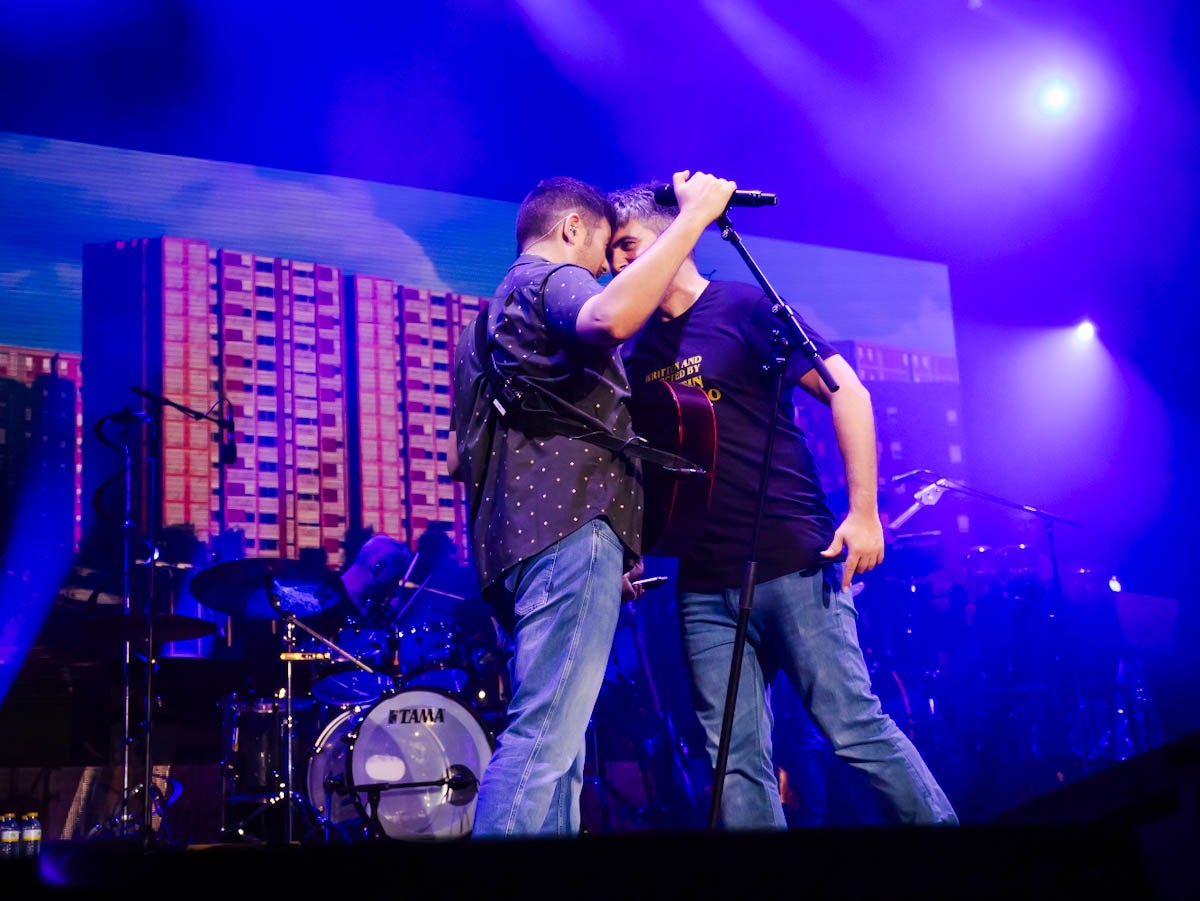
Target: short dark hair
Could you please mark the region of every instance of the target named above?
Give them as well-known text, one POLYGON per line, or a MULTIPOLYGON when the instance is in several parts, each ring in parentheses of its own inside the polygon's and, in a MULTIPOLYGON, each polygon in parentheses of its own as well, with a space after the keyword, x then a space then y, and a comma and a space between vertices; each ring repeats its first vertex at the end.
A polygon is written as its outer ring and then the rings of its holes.
POLYGON ((659 182, 648 182, 608 193, 608 199, 614 210, 615 220, 614 230, 626 226, 630 221, 635 219, 660 233, 666 229, 677 216, 678 208, 662 206, 655 201, 654 190, 659 182))
POLYGON ((589 228, 597 227, 602 219, 607 221, 611 228, 615 228, 615 218, 612 206, 601 191, 593 186, 572 177, 552 177, 541 181, 524 199, 517 214, 516 225, 516 236, 518 253, 522 252, 527 244, 544 236, 553 229, 558 219, 573 211, 578 211, 587 222, 589 228))

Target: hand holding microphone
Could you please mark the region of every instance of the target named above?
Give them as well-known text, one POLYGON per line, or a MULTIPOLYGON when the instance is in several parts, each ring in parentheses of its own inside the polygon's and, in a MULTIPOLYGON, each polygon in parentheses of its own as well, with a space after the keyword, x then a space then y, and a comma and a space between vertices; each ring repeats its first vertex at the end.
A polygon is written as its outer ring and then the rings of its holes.
MULTIPOLYGON (((775 194, 751 190, 734 190, 727 206, 732 207, 757 207, 777 205, 777 198, 775 194)), ((674 186, 667 183, 654 187, 654 200, 661 206, 679 206, 674 186)))
POLYGON ((679 206, 679 218, 702 220, 706 225, 717 220, 728 207, 737 186, 735 181, 720 178, 706 172, 683 170, 673 174, 672 185, 662 186, 655 191, 666 189, 675 199, 675 205, 679 206))

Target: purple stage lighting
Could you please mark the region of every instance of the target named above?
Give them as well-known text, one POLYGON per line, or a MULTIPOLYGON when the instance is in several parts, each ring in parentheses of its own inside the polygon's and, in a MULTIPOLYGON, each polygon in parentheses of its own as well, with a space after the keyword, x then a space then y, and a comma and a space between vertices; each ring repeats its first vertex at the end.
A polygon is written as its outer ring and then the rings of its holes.
POLYGON ((1073 97, 1070 87, 1067 83, 1059 79, 1055 79, 1045 84, 1042 88, 1039 95, 1039 102, 1042 109, 1047 113, 1054 115, 1061 115, 1067 112, 1071 106, 1073 97))

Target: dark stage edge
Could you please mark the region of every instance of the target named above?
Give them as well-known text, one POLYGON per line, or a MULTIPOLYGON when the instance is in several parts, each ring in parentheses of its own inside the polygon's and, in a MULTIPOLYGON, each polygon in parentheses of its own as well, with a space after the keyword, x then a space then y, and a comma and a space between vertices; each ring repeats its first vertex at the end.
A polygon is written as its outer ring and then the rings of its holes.
POLYGON ((0 860, 0 899, 77 896, 156 900, 160 897, 240 898, 253 890, 274 901, 297 897, 432 899, 552 898, 556 899, 703 898, 741 899, 810 898, 1037 898, 1200 899, 1200 731, 1015 808, 990 823, 948 827, 831 827, 762 833, 726 833, 707 830, 587 834, 571 839, 484 840, 480 839, 384 840, 345 845, 254 843, 146 847, 137 837, 45 842, 40 859, 0 860))
POLYGON ((46 844, 39 861, 5 861, 0 867, 4 898, 61 897, 65 896, 155 898, 171 895, 205 898, 247 897, 246 892, 296 893, 297 897, 487 898, 724 898, 827 897, 1014 898, 1069 897, 1176 898, 1169 878, 1149 872, 1133 827, 1112 825, 1021 824, 930 829, 879 827, 800 830, 784 833, 631 833, 566 839, 385 841, 344 846, 220 844, 167 850, 145 848, 132 838, 46 844))

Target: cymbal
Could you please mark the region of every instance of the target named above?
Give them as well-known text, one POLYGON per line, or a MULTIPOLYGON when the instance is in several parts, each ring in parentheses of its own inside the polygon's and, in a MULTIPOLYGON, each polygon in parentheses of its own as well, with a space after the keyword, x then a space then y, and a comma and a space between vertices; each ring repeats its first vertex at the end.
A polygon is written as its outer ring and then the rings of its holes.
MULTIPOLYGON (((218 631, 214 623, 201 619, 175 614, 156 614, 153 619, 154 640, 156 645, 211 636, 218 631)), ((89 622, 89 628, 100 637, 132 642, 144 641, 147 634, 147 619, 143 613, 93 617, 89 622)))
POLYGON ((124 606, 121 575, 79 566, 74 566, 59 589, 56 600, 67 605, 98 606, 124 606))
POLYGON ((345 587, 337 574, 324 565, 283 558, 246 558, 218 563, 197 573, 190 582, 190 591, 199 603, 216 611, 239 617, 264 620, 281 619, 286 613, 302 618, 325 611, 349 599, 345 587), (277 599, 278 607, 272 603, 272 594, 277 599))
MULTIPOLYGON (((30 647, 25 657, 25 666, 58 668, 64 666, 70 667, 81 666, 103 666, 113 662, 78 649, 63 647, 55 647, 43 644, 37 644, 30 647)), ((5 653, 6 648, 0 647, 0 659, 10 659, 10 655, 5 653)))
POLYGON ((73 604, 93 606, 123 606, 124 598, 120 594, 83 586, 63 586, 56 596, 56 600, 66 604, 73 604))

